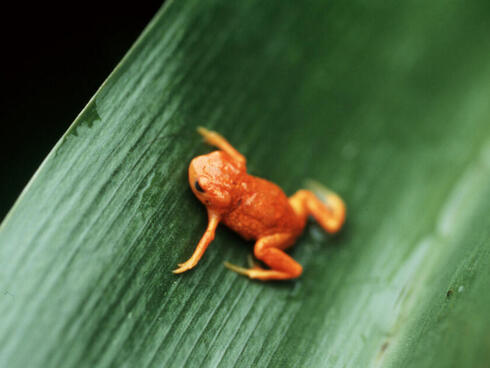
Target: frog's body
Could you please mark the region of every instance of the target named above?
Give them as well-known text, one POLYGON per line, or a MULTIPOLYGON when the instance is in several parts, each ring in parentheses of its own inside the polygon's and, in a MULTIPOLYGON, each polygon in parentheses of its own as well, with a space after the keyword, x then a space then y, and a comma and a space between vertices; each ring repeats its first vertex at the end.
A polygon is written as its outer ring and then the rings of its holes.
POLYGON ((305 222, 297 216, 283 191, 275 184, 259 178, 245 174, 241 177, 240 188, 240 195, 238 199, 235 199, 235 206, 223 216, 222 222, 227 226, 247 240, 255 239, 256 240, 264 236, 287 232, 299 236, 302 232, 305 222))
POLYGON ((340 230, 345 218, 345 207, 342 201, 335 193, 328 191, 326 195, 327 204, 323 203, 310 191, 300 190, 289 199, 277 185, 266 180, 247 174, 245 158, 217 133, 201 128, 198 130, 210 144, 217 146, 220 150, 194 158, 189 167, 189 183, 196 197, 207 207, 209 220, 208 227, 191 258, 177 269, 175 273, 185 272, 195 266, 214 237, 216 227, 220 221, 247 240, 255 239, 254 256, 268 265, 271 269, 264 269, 256 265, 248 269, 225 263, 228 268, 250 277, 265 280, 297 278, 301 273, 303 268, 282 250, 292 245, 304 229, 308 215, 312 215, 326 231, 332 233, 340 230))

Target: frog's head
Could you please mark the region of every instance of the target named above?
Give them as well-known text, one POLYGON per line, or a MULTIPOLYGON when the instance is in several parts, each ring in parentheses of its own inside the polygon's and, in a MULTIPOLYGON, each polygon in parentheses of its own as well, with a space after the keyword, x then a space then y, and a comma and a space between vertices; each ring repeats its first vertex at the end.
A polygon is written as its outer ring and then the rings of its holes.
POLYGON ((196 197, 210 210, 222 212, 229 208, 232 203, 232 194, 237 182, 237 178, 240 174, 240 170, 227 154, 222 151, 215 151, 208 154, 196 157, 190 163, 188 172, 189 178, 189 184, 196 197))

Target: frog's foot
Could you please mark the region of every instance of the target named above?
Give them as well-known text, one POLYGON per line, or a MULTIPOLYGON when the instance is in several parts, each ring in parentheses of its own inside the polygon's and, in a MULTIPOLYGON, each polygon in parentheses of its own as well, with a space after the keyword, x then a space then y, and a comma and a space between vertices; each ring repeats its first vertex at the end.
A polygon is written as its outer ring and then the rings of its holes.
POLYGON ((308 215, 312 215, 315 219, 327 232, 332 233, 338 232, 341 228, 345 220, 346 212, 345 204, 337 194, 319 183, 309 180, 307 185, 310 190, 300 190, 289 198, 289 202, 298 216, 305 219, 308 215))
POLYGON ((225 260, 224 265, 225 267, 233 271, 242 275, 248 276, 249 275, 249 271, 253 269, 249 269, 235 265, 226 261, 225 260))
POLYGON ((181 263, 177 265, 180 267, 172 271, 175 274, 179 274, 187 271, 193 268, 197 263, 197 262, 195 263, 187 261, 188 262, 181 263))
POLYGON ((324 204, 333 212, 343 210, 345 211, 345 206, 342 200, 337 193, 320 183, 314 180, 308 179, 305 182, 306 187, 319 197, 319 198, 323 200, 324 204))
POLYGON ((250 268, 250 269, 254 269, 263 270, 263 269, 259 264, 259 263, 254 260, 253 256, 249 254, 247 257, 247 261, 250 268))
POLYGON ((229 154, 240 166, 246 166, 246 161, 245 157, 241 154, 222 136, 218 133, 214 131, 209 130, 203 127, 198 127, 197 129, 198 133, 204 137, 205 142, 222 150, 229 154))
POLYGON ((201 126, 200 125, 197 129, 198 133, 202 135, 205 141, 211 144, 213 144, 213 140, 214 132, 207 129, 201 126))
POLYGON ((240 274, 254 278, 251 276, 249 276, 250 272, 249 271, 259 270, 260 271, 266 271, 253 259, 254 258, 250 255, 247 256, 247 261, 249 268, 246 268, 238 266, 228 262, 224 262, 225 267, 226 267, 231 270, 240 274))
POLYGON ((252 255, 248 255, 247 257, 247 261, 249 268, 246 268, 238 266, 226 261, 224 263, 225 267, 233 271, 243 275, 248 275, 248 271, 251 270, 265 270, 259 264, 259 263, 254 260, 252 255))
POLYGON ((248 277, 252 279, 258 279, 263 281, 274 280, 284 280, 294 278, 288 273, 280 271, 272 270, 267 270, 256 266, 252 268, 246 268, 235 265, 228 262, 224 262, 225 267, 237 273, 248 277))

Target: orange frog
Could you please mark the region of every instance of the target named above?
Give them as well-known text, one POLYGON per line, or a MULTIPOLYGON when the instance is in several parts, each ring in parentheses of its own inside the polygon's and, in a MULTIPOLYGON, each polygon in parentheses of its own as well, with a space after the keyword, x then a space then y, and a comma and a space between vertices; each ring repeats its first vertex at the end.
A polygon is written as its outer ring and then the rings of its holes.
POLYGON ((288 198, 278 186, 266 180, 246 174, 246 158, 236 150, 218 133, 199 127, 198 132, 204 136, 206 142, 221 149, 195 158, 191 161, 188 171, 190 187, 198 199, 206 206, 208 215, 208 225, 191 258, 180 265, 173 273, 181 273, 191 269, 197 264, 207 247, 214 238, 217 226, 221 222, 248 240, 255 239, 254 256, 271 268, 265 269, 255 264, 247 269, 225 262, 225 266, 234 271, 254 279, 267 280, 285 280, 300 277, 303 267, 283 251, 292 246, 305 227, 308 215, 312 215, 326 232, 335 233, 342 227, 345 217, 345 207, 343 201, 333 192, 327 190, 324 203, 308 190, 300 190, 288 198))

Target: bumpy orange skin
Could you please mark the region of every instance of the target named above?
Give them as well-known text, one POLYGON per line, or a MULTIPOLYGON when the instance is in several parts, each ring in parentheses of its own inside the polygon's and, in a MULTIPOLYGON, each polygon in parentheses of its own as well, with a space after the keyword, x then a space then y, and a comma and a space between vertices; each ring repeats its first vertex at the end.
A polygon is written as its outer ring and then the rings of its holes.
POLYGON ((298 217, 291 206, 285 193, 275 184, 263 179, 247 174, 245 167, 239 167, 229 155, 222 151, 216 151, 209 154, 197 157, 192 160, 189 169, 189 183, 194 193, 203 203, 209 209, 219 214, 223 223, 247 240, 256 239, 269 235, 287 232, 299 236, 302 232, 306 222, 305 218, 298 217), (199 193, 194 185, 197 180, 206 193, 199 193), (221 196, 216 197, 217 192, 226 198, 226 206, 221 200, 221 196), (210 191, 214 192, 212 196, 206 196, 210 191))
POLYGON ((289 198, 285 194, 277 185, 266 180, 247 174, 245 158, 217 133, 201 128, 197 129, 209 143, 221 149, 195 158, 190 163, 188 173, 190 187, 197 198, 206 206, 208 214, 208 227, 189 260, 179 265, 175 273, 182 273, 194 267, 197 263, 214 237, 216 228, 220 221, 247 240, 255 239, 254 256, 271 268, 265 269, 255 265, 248 269, 225 263, 227 267, 248 277, 263 280, 284 280, 299 277, 303 268, 283 250, 292 245, 303 230, 308 216, 312 215, 327 232, 334 233, 340 229, 345 219, 345 207, 343 202, 334 192, 325 191, 325 202, 320 201, 311 191, 301 190, 289 198))

